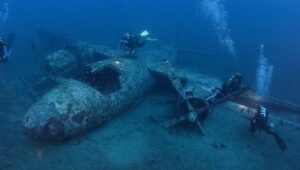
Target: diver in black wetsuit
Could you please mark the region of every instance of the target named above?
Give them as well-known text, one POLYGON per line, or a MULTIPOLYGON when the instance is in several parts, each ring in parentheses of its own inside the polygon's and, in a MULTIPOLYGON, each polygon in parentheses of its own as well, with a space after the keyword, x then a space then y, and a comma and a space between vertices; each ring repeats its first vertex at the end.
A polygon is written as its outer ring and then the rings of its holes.
POLYGON ((223 83, 221 91, 222 95, 224 95, 224 96, 241 89, 242 87, 242 83, 243 75, 239 73, 235 73, 233 74, 223 83))
POLYGON ((7 62, 8 62, 8 58, 10 57, 11 53, 11 46, 14 38, 14 34, 9 34, 7 41, 3 40, 0 36, 0 63, 7 62))
POLYGON ((0 36, 0 62, 8 62, 9 51, 8 44, 9 43, 5 42, 0 36))
POLYGON ((212 95, 211 95, 208 97, 206 99, 207 102, 210 103, 216 100, 239 90, 242 88, 242 78, 243 78, 242 74, 238 73, 233 73, 222 85, 222 89, 215 87, 211 89, 212 95))
POLYGON ((120 43, 120 47, 126 50, 126 52, 128 55, 132 55, 132 56, 136 54, 136 50, 137 48, 141 48, 145 46, 147 40, 141 36, 139 35, 132 35, 128 33, 127 33, 121 38, 120 43))
POLYGON ((285 150, 287 148, 286 144, 282 138, 274 131, 273 127, 273 123, 270 123, 268 120, 269 116, 269 112, 265 107, 261 106, 260 105, 257 109, 257 112, 254 117, 250 120, 250 124, 251 132, 254 133, 258 130, 259 131, 264 131, 269 134, 273 135, 275 140, 277 144, 281 150, 285 150))

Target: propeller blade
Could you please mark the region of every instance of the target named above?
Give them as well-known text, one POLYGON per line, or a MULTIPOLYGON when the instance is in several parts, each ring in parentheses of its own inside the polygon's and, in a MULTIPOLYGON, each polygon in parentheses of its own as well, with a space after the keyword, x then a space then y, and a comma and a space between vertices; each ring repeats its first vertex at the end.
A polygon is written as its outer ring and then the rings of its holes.
POLYGON ((198 119, 196 123, 196 124, 200 131, 201 136, 202 135, 205 135, 205 133, 200 121, 198 119))
POLYGON ((186 120, 188 116, 187 114, 185 115, 183 115, 179 117, 177 117, 173 119, 169 120, 164 123, 165 128, 169 128, 175 126, 175 125, 180 123, 186 120))

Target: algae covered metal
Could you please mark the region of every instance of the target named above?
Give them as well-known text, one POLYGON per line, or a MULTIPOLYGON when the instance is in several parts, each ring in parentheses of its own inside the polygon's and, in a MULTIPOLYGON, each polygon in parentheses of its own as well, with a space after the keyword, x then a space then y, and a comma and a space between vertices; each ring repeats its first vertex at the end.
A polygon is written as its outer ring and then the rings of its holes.
POLYGON ((135 103, 138 97, 142 96, 150 87, 154 81, 149 72, 144 60, 138 59, 130 59, 122 58, 121 60, 113 59, 108 59, 92 63, 88 65, 88 72, 81 82, 77 80, 69 79, 64 80, 58 85, 46 94, 37 102, 32 106, 26 114, 23 121, 23 128, 26 135, 33 139, 46 140, 58 140, 67 138, 81 133, 97 127, 101 125, 108 120, 119 114, 123 113, 135 103))
MULTIPOLYGON (((58 85, 51 89, 34 104, 30 108, 25 115, 22 125, 24 133, 30 138, 40 140, 61 140, 87 132, 100 126, 112 118, 125 112, 137 102, 140 97, 147 93, 152 85, 166 80, 171 82, 170 86, 178 96, 179 100, 178 105, 178 117, 166 123, 171 126, 186 120, 196 123, 202 133, 201 121, 203 121, 208 113, 208 110, 215 105, 208 104, 205 98, 211 95, 210 87, 220 87, 222 83, 216 78, 203 75, 184 70, 171 69, 164 66, 162 60, 174 62, 176 55, 171 48, 161 46, 155 50, 146 50, 137 57, 130 57, 122 56, 115 50, 102 46, 89 45, 89 43, 79 42, 74 45, 59 50, 49 55, 45 60, 45 64, 48 74, 60 78, 58 85)), ((230 95, 214 102, 218 104, 229 100, 250 106, 249 102, 243 103, 242 97, 248 94, 243 92, 242 94, 230 95)), ((241 113, 248 118, 253 116, 253 109, 252 112, 241 113)), ((231 105, 234 110, 241 110, 241 105, 231 105)), ((245 98, 255 103, 257 101, 250 97, 245 98)), ((281 103, 277 102, 276 105, 288 108, 281 103)))

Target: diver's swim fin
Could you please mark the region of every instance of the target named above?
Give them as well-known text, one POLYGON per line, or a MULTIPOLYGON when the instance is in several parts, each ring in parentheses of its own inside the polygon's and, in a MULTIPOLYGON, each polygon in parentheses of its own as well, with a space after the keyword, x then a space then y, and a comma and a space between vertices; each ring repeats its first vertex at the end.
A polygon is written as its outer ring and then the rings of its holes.
POLYGON ((274 136, 274 137, 278 146, 281 150, 286 150, 287 148, 287 146, 283 139, 278 135, 276 133, 272 135, 274 136))
POLYGON ((139 34, 141 35, 139 36, 143 37, 147 37, 149 34, 150 33, 146 30, 145 30, 139 34))

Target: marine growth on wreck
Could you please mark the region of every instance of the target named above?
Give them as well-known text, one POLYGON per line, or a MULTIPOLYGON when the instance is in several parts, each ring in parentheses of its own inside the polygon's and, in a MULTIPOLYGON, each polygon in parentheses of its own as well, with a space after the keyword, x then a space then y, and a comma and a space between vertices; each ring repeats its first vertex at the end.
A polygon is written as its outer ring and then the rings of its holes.
POLYGON ((298 56, 299 50, 297 46, 300 39, 296 32, 300 29, 299 18, 299 2, 285 1, 242 1, 208 0, 182 1, 178 0, 150 1, 123 0, 111 1, 29 1, 0 0, 0 170, 79 169, 105 170, 132 169, 184 170, 195 169, 215 170, 232 169, 250 169, 265 170, 300 169, 300 136, 300 112, 298 56))

